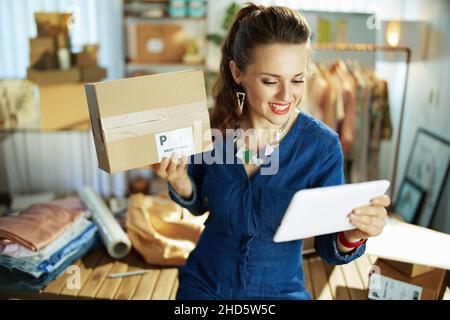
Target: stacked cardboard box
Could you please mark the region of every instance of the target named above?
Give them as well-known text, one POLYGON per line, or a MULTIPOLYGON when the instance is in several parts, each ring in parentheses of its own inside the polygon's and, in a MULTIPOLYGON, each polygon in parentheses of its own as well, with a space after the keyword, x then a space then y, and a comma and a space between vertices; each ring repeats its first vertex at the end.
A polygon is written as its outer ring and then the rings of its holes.
POLYGON ((45 12, 36 12, 34 15, 37 27, 38 34, 36 38, 30 39, 30 66, 27 73, 27 78, 32 81, 38 84, 46 84, 61 83, 78 82, 80 78, 79 70, 75 68, 71 68, 70 45, 68 26, 73 16, 69 13, 45 12))
POLYGON ((106 69, 98 66, 97 58, 99 49, 98 45, 85 45, 82 52, 75 54, 75 60, 76 66, 80 69, 82 82, 96 82, 106 77, 106 69))
MULTIPOLYGON (((440 299, 443 294, 444 285, 446 274, 446 270, 438 268, 434 268, 412 278, 392 266, 391 261, 384 259, 377 259, 374 270, 371 276, 369 287, 369 299, 378 300, 435 300, 440 299)), ((414 264, 409 264, 405 263, 409 270, 413 269, 414 264)))
POLYGON ((450 268, 450 256, 446 250, 450 245, 450 235, 400 221, 389 217, 388 222, 381 235, 370 239, 367 243, 366 250, 367 254, 381 258, 376 263, 375 273, 371 275, 369 290, 369 298, 374 299, 436 299, 440 298, 446 273, 450 268))
POLYGON ((36 38, 32 38, 29 40, 30 54, 30 66, 36 69, 52 69, 57 67, 56 52, 56 47, 55 38, 48 36, 41 36, 36 38))
POLYGON ((38 33, 37 37, 29 40, 30 50, 30 66, 27 72, 27 78, 32 81, 40 85, 58 84, 82 82, 92 82, 99 81, 106 76, 106 70, 97 66, 97 46, 85 46, 84 50, 76 56, 76 64, 73 63, 73 54, 70 49, 71 48, 68 27, 72 18, 71 13, 45 12, 36 12, 35 17, 38 33))
POLYGON ((392 260, 384 259, 385 262, 408 277, 413 278, 424 274, 434 270, 436 268, 434 268, 430 266, 412 263, 408 263, 397 261, 392 260))
POLYGON ((47 85, 43 85, 39 86, 40 125, 41 130, 45 131, 66 130, 84 130, 89 129, 90 125, 88 109, 84 89, 84 85, 81 83, 65 83, 67 84, 47 85))

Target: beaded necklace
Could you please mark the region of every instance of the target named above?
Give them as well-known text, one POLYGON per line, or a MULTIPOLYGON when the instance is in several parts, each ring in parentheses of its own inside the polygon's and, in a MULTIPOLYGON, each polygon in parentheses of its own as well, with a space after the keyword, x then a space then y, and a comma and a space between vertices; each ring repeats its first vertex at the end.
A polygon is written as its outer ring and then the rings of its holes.
MULTIPOLYGON (((253 164, 259 166, 263 164, 265 160, 270 156, 279 145, 281 139, 285 133, 290 120, 292 116, 292 113, 286 121, 282 126, 275 134, 275 139, 266 145, 264 152, 264 157, 259 157, 259 152, 247 148, 246 144, 242 135, 242 130, 240 130, 240 124, 238 123, 235 130, 235 136, 234 141, 237 147, 236 157, 242 160, 246 164, 253 164)), ((293 110, 298 113, 301 111, 298 107, 293 110)))

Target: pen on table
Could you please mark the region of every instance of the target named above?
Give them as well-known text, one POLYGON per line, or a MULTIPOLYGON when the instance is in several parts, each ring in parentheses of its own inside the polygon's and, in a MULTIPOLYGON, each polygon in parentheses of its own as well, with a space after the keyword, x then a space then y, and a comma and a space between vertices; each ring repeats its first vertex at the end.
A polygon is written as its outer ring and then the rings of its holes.
POLYGON ((129 276, 140 275, 148 272, 150 270, 140 270, 138 271, 134 271, 122 273, 117 273, 108 275, 108 278, 112 278, 125 277, 129 276))

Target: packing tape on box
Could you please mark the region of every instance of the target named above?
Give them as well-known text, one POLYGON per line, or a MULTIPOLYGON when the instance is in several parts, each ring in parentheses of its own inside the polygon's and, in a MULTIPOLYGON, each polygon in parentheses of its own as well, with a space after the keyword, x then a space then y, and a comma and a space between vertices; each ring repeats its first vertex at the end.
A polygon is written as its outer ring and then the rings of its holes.
POLYGON ((106 247, 107 251, 111 257, 118 259, 125 257, 131 251, 131 243, 128 237, 98 194, 90 187, 84 187, 79 193, 79 195, 84 204, 89 208, 98 227, 101 238, 106 247))
POLYGON ((186 114, 182 117, 184 123, 193 123, 196 121, 209 123, 209 114, 204 110, 207 110, 206 100, 192 103, 184 104, 161 108, 154 109, 138 112, 129 113, 115 116, 105 117, 101 121, 103 132, 106 142, 114 142, 128 139, 132 137, 142 136, 153 133, 168 130, 167 126, 170 121, 176 118, 180 118, 180 115, 186 114))

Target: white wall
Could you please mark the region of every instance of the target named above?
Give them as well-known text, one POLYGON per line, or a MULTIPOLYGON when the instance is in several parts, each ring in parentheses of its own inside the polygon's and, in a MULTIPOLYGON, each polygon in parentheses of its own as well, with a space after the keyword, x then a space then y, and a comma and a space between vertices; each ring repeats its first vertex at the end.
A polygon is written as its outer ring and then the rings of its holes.
POLYGON ((127 173, 108 174, 97 168, 97 161, 92 133, 88 131, 60 131, 58 132, 16 132, 7 136, 2 142, 3 155, 6 171, 5 175, 6 180, 1 182, 0 191, 4 188, 4 182, 7 182, 8 191, 12 194, 29 193, 52 191, 60 195, 73 193, 85 186, 91 186, 103 196, 115 195, 122 198, 126 193, 126 179, 127 173))
MULTIPOLYGON (((417 128, 422 127, 450 141, 450 128, 448 122, 450 118, 450 101, 449 92, 450 70, 450 26, 450 2, 446 0, 434 0, 430 1, 420 0, 408 1, 408 5, 404 9, 403 17, 407 20, 427 20, 431 28, 427 57, 425 61, 412 63, 408 83, 408 91, 406 99, 406 112, 400 153, 398 179, 403 179, 407 160, 417 128), (429 99, 431 91, 434 98, 429 99)), ((434 228, 450 233, 450 205, 449 180, 437 213, 438 219, 435 224, 434 228)))

